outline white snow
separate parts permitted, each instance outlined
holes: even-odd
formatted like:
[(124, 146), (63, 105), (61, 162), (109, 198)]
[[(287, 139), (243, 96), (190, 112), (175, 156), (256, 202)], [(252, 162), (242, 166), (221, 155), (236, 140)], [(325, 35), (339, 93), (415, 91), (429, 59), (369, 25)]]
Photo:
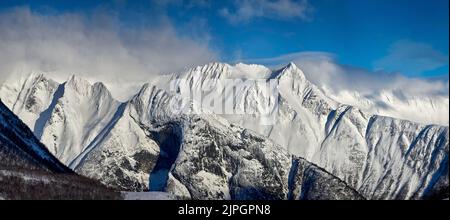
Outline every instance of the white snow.
[(432, 97), (420, 96), (419, 95), (411, 96), (406, 95), (400, 92), (395, 92), (395, 89), (382, 91), (376, 94), (367, 95), (363, 95), (355, 91), (342, 90), (337, 93), (323, 87), (321, 88), (332, 98), (340, 102), (357, 107), (367, 112), (380, 115), (413, 121), (425, 124), (435, 124), (449, 126), (449, 96), (437, 95)]
[(173, 196), (170, 194), (166, 192), (121, 192), (123, 197), (124, 197), (124, 200), (174, 200)]

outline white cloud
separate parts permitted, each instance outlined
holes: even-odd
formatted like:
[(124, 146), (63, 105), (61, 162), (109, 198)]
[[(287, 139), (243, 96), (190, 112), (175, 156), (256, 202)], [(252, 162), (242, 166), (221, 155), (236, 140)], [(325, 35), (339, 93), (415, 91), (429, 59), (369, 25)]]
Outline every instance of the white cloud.
[(265, 59), (247, 60), (243, 62), (257, 63), (269, 66), (273, 68), (279, 68), (281, 63), (284, 65), (292, 61), (303, 71), (307, 79), (325, 91), (329, 96), (342, 103), (353, 105), (365, 110), (368, 112), (426, 123), (435, 123), (444, 125), (448, 125), (449, 99), (449, 83), (448, 79), (426, 79), (414, 77), (409, 77), (399, 74), (392, 74), (381, 71), (374, 72), (365, 69), (342, 65), (336, 61), (336, 56), (332, 54), (320, 52), (299, 52), (272, 58)]
[(356, 91), (364, 95), (368, 95), (385, 90), (400, 90), (408, 94), (415, 95), (444, 95), (448, 96), (448, 81), (427, 79), (413, 77), (409, 77), (399, 74), (393, 74), (382, 71), (371, 71), (361, 68), (339, 64), (336, 60), (336, 55), (330, 53), (309, 51), (311, 52), (302, 52), (287, 54), (277, 57), (262, 59), (252, 59), (246, 60), (243, 62), (263, 64), (273, 68), (278, 68), (290, 62), (296, 63), (304, 72), (307, 78), (315, 84), (320, 86), (324, 86), (338, 92), (342, 90), (349, 90)]
[(416, 75), (422, 74), (424, 72), (437, 69), (448, 64), (448, 56), (439, 51), (435, 49), (430, 45), (424, 43), (416, 42), (408, 40), (401, 40), (392, 44), (388, 51), (388, 55), (374, 62), (375, 69), (381, 69), (387, 71), (397, 72), (401, 72), (405, 74)]
[(243, 22), (247, 22), (255, 18), (286, 19), (290, 19), (297, 18), (307, 20), (311, 18), (311, 13), (313, 9), (308, 0), (295, 1), (293, 0), (234, 0), (234, 8), (223, 8), (219, 11), (220, 15), (227, 19), (230, 23), (235, 24)]
[[(137, 27), (129, 27), (119, 22), (116, 16), (98, 10), (88, 16), (74, 13), (52, 14), (42, 14), (32, 11), (27, 7), (23, 7), (0, 11), (0, 79), (4, 79), (7, 75), (20, 72), (26, 73), (34, 70), (54, 73), (55, 76), (64, 79), (69, 75), (75, 74), (112, 84), (122, 84), (149, 81), (154, 74), (178, 71), (184, 68), (197, 65), (216, 60), (217, 54), (209, 48), (208, 39), (198, 38), (194, 39), (184, 36), (180, 36), (168, 20), (164, 18), (158, 25)], [(197, 36), (206, 36), (208, 34), (198, 34)]]

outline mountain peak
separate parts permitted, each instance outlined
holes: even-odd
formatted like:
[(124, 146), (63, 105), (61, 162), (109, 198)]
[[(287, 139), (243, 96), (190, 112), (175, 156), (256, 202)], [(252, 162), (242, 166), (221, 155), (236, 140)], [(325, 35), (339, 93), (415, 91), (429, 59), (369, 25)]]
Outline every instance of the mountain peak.
[(72, 74), (66, 84), (66, 86), (68, 86), (72, 88), (81, 93), (84, 93), (88, 91), (91, 86), (91, 84), (86, 80), (74, 74), (73, 76)]
[(291, 62), (288, 64), (283, 68), (282, 68), (284, 72), (285, 72), (289, 71), (294, 73), (295, 74), (296, 74), (301, 77), (304, 77), (304, 73), (303, 72), (295, 63)]
[(282, 68), (276, 71), (272, 74), (271, 78), (278, 79), (288, 78), (295, 79), (306, 80), (306, 78), (304, 72), (299, 68), (298, 68), (296, 64), (292, 62), (291, 62)]
[(291, 61), (291, 63), (290, 61), (288, 65), (285, 66), (287, 67), (294, 68), (298, 68), (295, 63)]
[(95, 94), (99, 94), (99, 95), (113, 99), (111, 92), (109, 90), (104, 83), (100, 82), (96, 82), (92, 87), (94, 95)]
[(87, 80), (84, 79), (75, 74), (72, 74), (69, 78), (67, 82), (83, 82), (84, 80), (84, 83), (88, 83)]
[(236, 78), (240, 78), (259, 79), (264, 79), (269, 77), (272, 72), (272, 70), (271, 70), (265, 66), (257, 64), (247, 64), (240, 62), (236, 64), (235, 64), (232, 69), (232, 76)]

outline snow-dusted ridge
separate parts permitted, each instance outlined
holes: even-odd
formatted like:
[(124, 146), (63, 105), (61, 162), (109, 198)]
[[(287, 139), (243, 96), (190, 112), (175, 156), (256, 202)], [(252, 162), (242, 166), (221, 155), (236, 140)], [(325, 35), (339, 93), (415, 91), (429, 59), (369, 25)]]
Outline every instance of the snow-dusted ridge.
[[(309, 82), (301, 70), (293, 63), (279, 70), (273, 71), (259, 65), (212, 63), (187, 70), (182, 73), (168, 75), (153, 83), (144, 85), (138, 93), (125, 103), (117, 102), (102, 83), (91, 84), (77, 77), (71, 77), (66, 83), (58, 84), (42, 76), (37, 77), (33, 75), (16, 83), (8, 83), (0, 87), (0, 97), (32, 128), (43, 128), (35, 131), (53, 154), (80, 173), (98, 179), (107, 184), (126, 190), (144, 190), (150, 188), (167, 191), (181, 198), (219, 198), (224, 199), (255, 198), (275, 198), (279, 199), (296, 198), (361, 198), (359, 194), (368, 199), (415, 199), (448, 197), (448, 126), (429, 125), (372, 114), (361, 110), (356, 107), (339, 103), (336, 98)], [(169, 85), (173, 79), (186, 79), (189, 83), (187, 89), (199, 89), (204, 82), (220, 83), (234, 77), (250, 79), (257, 78), (278, 80), (279, 88), (277, 124), (261, 126), (261, 118), (257, 115), (174, 114), (170, 109), (170, 104), (177, 91), (171, 91)], [(239, 91), (233, 107), (237, 109), (265, 102), (256, 95), (262, 92), (258, 86), (248, 86)], [(318, 193), (320, 187), (326, 187), (325, 193)], [(308, 161), (321, 166), (323, 170)], [(308, 189), (315, 193), (307, 194)], [(325, 182), (333, 183), (324, 186)]]
[(12, 112), (0, 101), (0, 196), (2, 199), (15, 200), (32, 200), (65, 199), (122, 199), (121, 195), (108, 188), (96, 181), (76, 174), (50, 153), (46, 147), (34, 136), (32, 131)]
[(32, 133), (26, 125), (19, 119), (0, 101), (0, 158), (1, 160), (0, 165), (19, 166), (33, 168), (37, 168), (54, 172), (65, 173), (71, 173), (73, 172), (64, 165), (48, 151), (46, 147), (42, 144), (39, 141)]

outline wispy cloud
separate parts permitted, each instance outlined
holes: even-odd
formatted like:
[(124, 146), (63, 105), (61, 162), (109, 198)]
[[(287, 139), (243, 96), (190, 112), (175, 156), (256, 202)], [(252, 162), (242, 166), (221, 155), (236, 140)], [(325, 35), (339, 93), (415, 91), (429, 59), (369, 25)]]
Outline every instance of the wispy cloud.
[(207, 34), (197, 34), (194, 40), (192, 37), (180, 35), (168, 19), (162, 19), (158, 24), (135, 27), (124, 26), (115, 15), (99, 10), (89, 15), (73, 13), (43, 14), (32, 11), (27, 7), (22, 7), (0, 11), (0, 79), (4, 79), (8, 75), (18, 71), (27, 72), (34, 70), (56, 73), (57, 76), (66, 77), (70, 74), (77, 74), (89, 78), (95, 76), (96, 80), (119, 83), (148, 81), (153, 74), (172, 72), (218, 59), (217, 54), (209, 48)]
[(388, 51), (388, 55), (374, 62), (374, 68), (386, 71), (397, 72), (402, 72), (403, 74), (414, 75), (419, 75), (427, 71), (435, 70), (436, 69), (448, 65), (449, 57), (443, 53), (433, 48), (432, 46), (425, 43), (416, 42), (408, 40), (401, 40), (392, 44)]
[(253, 59), (248, 59), (242, 60), (243, 62), (252, 63), (258, 63), (273, 68), (279, 68), (283, 66), (289, 62), (304, 61), (331, 61), (335, 59), (335, 54), (330, 53), (326, 52), (314, 51), (307, 51), (305, 52), (297, 52), (286, 54), (281, 55), (276, 57), (263, 58)]
[(320, 87), (325, 87), (337, 93), (345, 90), (350, 91), (355, 91), (365, 96), (369, 96), (387, 90), (391, 91), (396, 90), (400, 91), (404, 94), (411, 96), (423, 96), (425, 97), (437, 95), (442, 96), (448, 96), (448, 80), (437, 80), (425, 79), (414, 77), (409, 77), (399, 74), (393, 74), (382, 71), (372, 71), (365, 69), (341, 64), (336, 60), (337, 56), (331, 53), (312, 51), (308, 52), (302, 52), (287, 54), (277, 57), (262, 59), (254, 59), (244, 60), (243, 62), (263, 64), (273, 68), (277, 68), (290, 62), (294, 62), (302, 69), (309, 80)]
[(209, 7), (211, 2), (210, 0), (150, 0), (152, 3), (163, 7), (172, 6), (177, 6), (185, 8), (202, 7)]
[(342, 103), (356, 106), (368, 112), (426, 123), (432, 123), (448, 125), (448, 117), (449, 83), (448, 79), (435, 79), (406, 76), (399, 74), (394, 74), (381, 71), (372, 71), (365, 69), (340, 64), (337, 60), (335, 55), (321, 52), (300, 52), (267, 59), (252, 60), (253, 63), (259, 63), (278, 68), (280, 63), (295, 62), (299, 68), (301, 68), (309, 80), (323, 90), (334, 99)]
[(285, 19), (292, 19), (296, 18), (304, 20), (310, 19), (313, 8), (310, 3), (306, 0), (297, 1), (291, 0), (235, 0), (233, 3), (233, 7), (229, 7), (223, 8), (219, 11), (220, 15), (227, 19), (230, 23), (235, 24), (244, 23), (256, 18), (265, 18), (282, 20)]

